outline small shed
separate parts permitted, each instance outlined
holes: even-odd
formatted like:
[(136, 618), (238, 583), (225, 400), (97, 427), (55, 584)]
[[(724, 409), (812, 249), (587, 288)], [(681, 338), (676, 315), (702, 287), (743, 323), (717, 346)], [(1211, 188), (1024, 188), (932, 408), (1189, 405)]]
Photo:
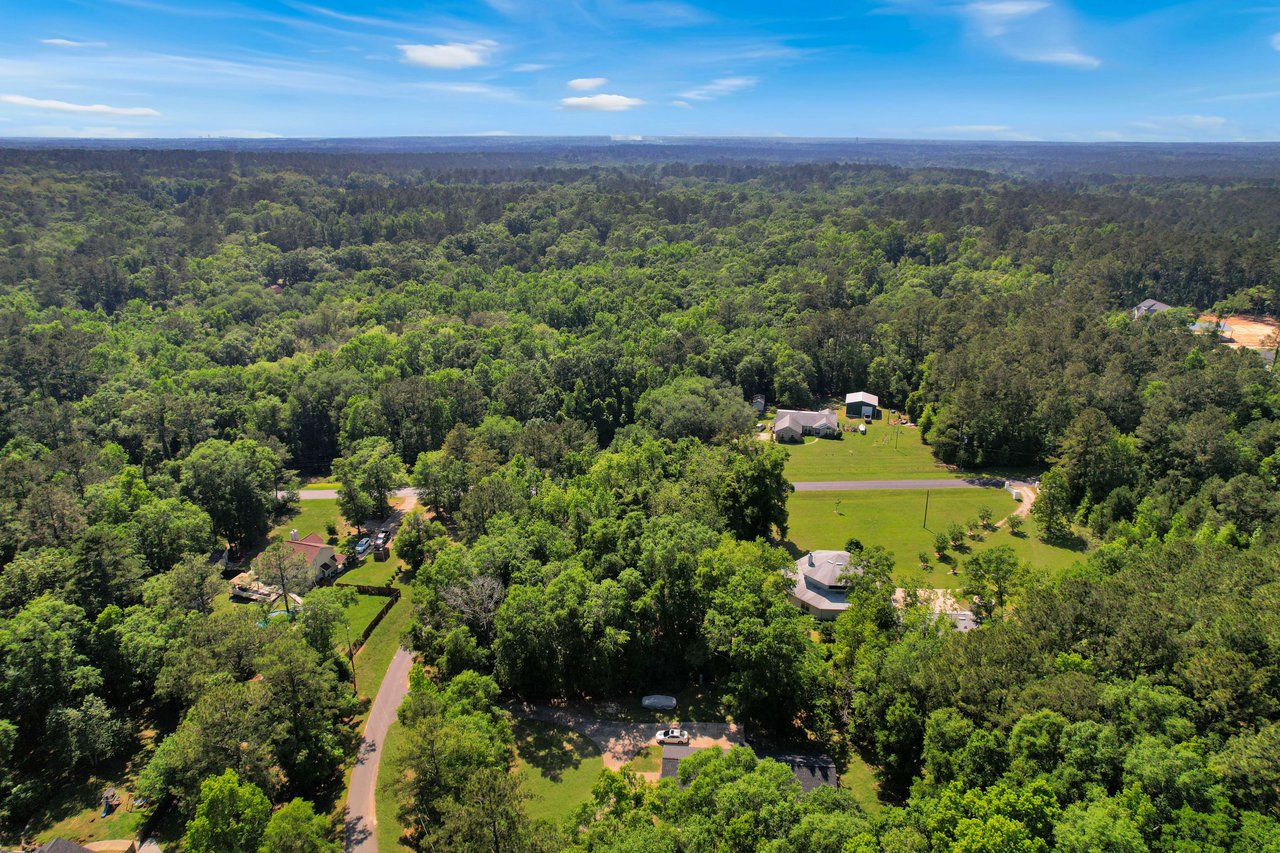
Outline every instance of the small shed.
[(766, 397), (762, 394), (757, 394), (752, 397), (751, 403), (757, 414), (763, 414), (766, 408)]
[(846, 417), (853, 419), (862, 418), (879, 418), (879, 401), (878, 396), (864, 391), (847, 394), (845, 399)]

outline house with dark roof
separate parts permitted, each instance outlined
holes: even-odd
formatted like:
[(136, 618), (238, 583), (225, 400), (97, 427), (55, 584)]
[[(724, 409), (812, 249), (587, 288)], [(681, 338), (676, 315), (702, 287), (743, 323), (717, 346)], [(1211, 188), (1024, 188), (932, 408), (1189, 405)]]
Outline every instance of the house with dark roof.
[(1170, 310), (1172, 306), (1154, 299), (1149, 298), (1144, 300), (1132, 309), (1132, 315), (1134, 319), (1138, 319), (1144, 316), (1150, 315)]
[(775, 440), (781, 442), (797, 442), (807, 435), (826, 437), (837, 435), (839, 431), (838, 420), (835, 411), (825, 410), (819, 412), (809, 411), (779, 409), (776, 413), (773, 428)]
[(757, 753), (760, 759), (768, 758), (788, 766), (799, 783), (805, 794), (821, 786), (838, 787), (838, 774), (834, 760), (825, 755), (815, 755), (796, 753)]
[(796, 561), (793, 587), (788, 593), (789, 600), (802, 610), (823, 621), (835, 620), (848, 607), (846, 582), (843, 576), (848, 572), (862, 573), (859, 566), (850, 566), (850, 556), (849, 552), (820, 550), (811, 552)]

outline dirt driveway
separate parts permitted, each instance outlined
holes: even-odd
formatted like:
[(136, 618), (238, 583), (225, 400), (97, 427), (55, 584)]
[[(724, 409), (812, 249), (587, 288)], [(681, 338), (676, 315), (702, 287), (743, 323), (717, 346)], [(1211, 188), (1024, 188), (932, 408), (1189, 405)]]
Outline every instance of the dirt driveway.
[[(505, 707), (516, 717), (540, 721), (573, 729), (590, 739), (601, 751), (605, 767), (616, 771), (632, 759), (643, 747), (653, 744), (656, 732), (665, 726), (661, 723), (635, 723), (603, 719), (584, 712), (530, 703), (511, 703)], [(671, 722), (671, 725), (685, 729), (690, 735), (690, 746), (700, 748), (715, 746), (725, 747), (745, 744), (740, 727), (732, 723)]]

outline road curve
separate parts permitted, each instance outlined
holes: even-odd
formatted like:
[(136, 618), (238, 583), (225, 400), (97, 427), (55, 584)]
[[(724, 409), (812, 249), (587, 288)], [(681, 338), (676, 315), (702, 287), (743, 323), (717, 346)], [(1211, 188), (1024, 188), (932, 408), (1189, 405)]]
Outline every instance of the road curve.
[(400, 647), (393, 657), (375, 698), (365, 727), (349, 789), (346, 810), (344, 833), (344, 853), (377, 853), (376, 828), (376, 803), (377, 783), (383, 745), (388, 730), (409, 690), (409, 674), (413, 659), (412, 653)]
[(809, 482), (793, 482), (796, 491), (843, 491), (928, 489), (976, 488), (980, 487), (997, 488), (1004, 488), (1007, 481), (996, 478), (977, 478), (965, 479), (951, 478), (943, 479), (870, 480)]

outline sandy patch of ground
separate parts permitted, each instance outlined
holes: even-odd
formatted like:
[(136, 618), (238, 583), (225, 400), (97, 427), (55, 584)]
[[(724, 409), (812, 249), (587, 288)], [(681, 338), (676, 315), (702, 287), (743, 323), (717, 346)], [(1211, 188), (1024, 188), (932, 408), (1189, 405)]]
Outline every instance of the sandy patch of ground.
[[(1268, 317), (1252, 315), (1237, 315), (1222, 318), (1222, 322), (1230, 328), (1230, 334), (1225, 337), (1225, 342), (1232, 347), (1241, 347), (1255, 349), (1268, 349), (1275, 346), (1275, 336), (1280, 333), (1280, 321)], [(1210, 313), (1198, 317), (1199, 322), (1215, 322), (1219, 319)]]

